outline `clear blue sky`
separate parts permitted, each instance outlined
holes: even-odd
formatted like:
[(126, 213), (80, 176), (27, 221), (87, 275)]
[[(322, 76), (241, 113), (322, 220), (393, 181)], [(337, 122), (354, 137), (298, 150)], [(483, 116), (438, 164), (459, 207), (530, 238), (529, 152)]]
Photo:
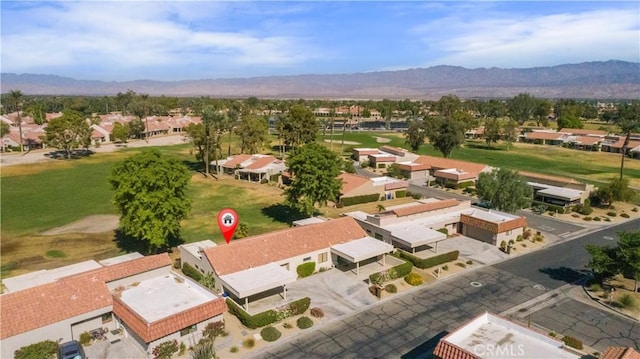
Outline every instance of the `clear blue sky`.
[(141, 79), (168, 80), (365, 72), (445, 65), (457, 65), (470, 68), (491, 67), (518, 68), (614, 59), (640, 62), (640, 2), (579, 1), (495, 2), (484, 1), (404, 2), (313, 2), (123, 1), (54, 1), (32, 2), (1, 0), (1, 72), (53, 74), (81, 79), (114, 80), (118, 81)]

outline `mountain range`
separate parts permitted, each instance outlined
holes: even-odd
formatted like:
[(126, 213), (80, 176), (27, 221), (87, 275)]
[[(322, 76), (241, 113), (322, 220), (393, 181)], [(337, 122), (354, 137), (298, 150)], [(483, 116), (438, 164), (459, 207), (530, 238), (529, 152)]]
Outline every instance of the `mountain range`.
[(118, 82), (81, 80), (53, 75), (0, 73), (0, 91), (5, 92), (16, 89), (27, 95), (84, 95), (93, 96), (112, 95), (129, 90), (154, 96), (200, 96), (245, 98), (252, 96), (263, 98), (294, 98), (405, 99), (437, 99), (444, 95), (454, 94), (462, 98), (508, 98), (524, 92), (543, 98), (628, 99), (640, 99), (640, 63), (612, 60), (603, 62), (590, 62), (544, 67), (514, 69), (488, 68), (471, 69), (446, 65), (414, 69), (346, 74), (278, 76), (246, 78), (169, 81), (142, 80)]

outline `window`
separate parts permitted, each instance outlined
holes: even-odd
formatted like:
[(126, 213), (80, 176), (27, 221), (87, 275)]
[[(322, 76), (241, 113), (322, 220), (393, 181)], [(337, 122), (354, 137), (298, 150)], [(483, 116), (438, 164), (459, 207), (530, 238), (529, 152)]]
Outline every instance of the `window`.
[(102, 315), (102, 321), (103, 325), (105, 323), (111, 322), (113, 318), (111, 312), (103, 314)]
[(370, 235), (372, 234), (371, 230), (367, 229), (366, 228), (366, 232), (369, 236)]
[(383, 239), (383, 235), (378, 233), (374, 233), (374, 238), (379, 239), (377, 240), (381, 240)]
[(306, 262), (311, 261), (311, 257), (307, 257), (303, 259), (303, 262)]
[(197, 325), (195, 324), (180, 330), (180, 335), (183, 336), (187, 335), (196, 331), (197, 329)]
[(318, 263), (323, 263), (327, 261), (328, 260), (328, 256), (326, 252), (322, 253), (321, 252), (318, 256)]
[(285, 263), (287, 264), (282, 264), (281, 267), (286, 268), (284, 269), (289, 270), (289, 263)]

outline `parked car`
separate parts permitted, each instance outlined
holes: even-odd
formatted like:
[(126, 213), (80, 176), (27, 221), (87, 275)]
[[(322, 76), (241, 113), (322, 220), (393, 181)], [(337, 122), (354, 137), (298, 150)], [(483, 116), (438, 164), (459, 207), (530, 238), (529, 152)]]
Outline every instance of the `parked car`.
[(86, 355), (82, 346), (76, 339), (72, 341), (66, 342), (59, 345), (58, 352), (58, 359), (86, 359)]

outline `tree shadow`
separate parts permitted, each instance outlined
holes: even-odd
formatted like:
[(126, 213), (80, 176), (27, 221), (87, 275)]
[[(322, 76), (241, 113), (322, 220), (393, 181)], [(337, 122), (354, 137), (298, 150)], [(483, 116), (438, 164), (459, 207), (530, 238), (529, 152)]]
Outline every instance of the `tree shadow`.
[(306, 218), (309, 216), (286, 204), (281, 203), (277, 203), (261, 209), (262, 214), (266, 215), (266, 216), (271, 218), (275, 221), (291, 225), (294, 221)]
[(76, 159), (88, 157), (96, 153), (92, 150), (86, 149), (78, 149), (76, 150), (70, 151), (69, 157), (67, 158), (67, 153), (61, 150), (57, 151), (52, 151), (44, 154), (45, 157), (52, 159), (64, 160), (66, 159)]
[(504, 149), (496, 146), (489, 147), (488, 145), (479, 143), (468, 142), (464, 144), (465, 147), (475, 149), (479, 149), (497, 151), (504, 151)]
[(446, 331), (442, 331), (435, 336), (424, 342), (410, 351), (401, 356), (402, 359), (412, 359), (433, 358), (432, 354), (440, 340), (444, 337), (450, 333)]
[(120, 229), (116, 229), (114, 232), (114, 241), (119, 249), (127, 253), (137, 252), (144, 255), (161, 253), (166, 252), (170, 253), (172, 248), (184, 243), (184, 240), (180, 237), (170, 236), (167, 240), (167, 245), (160, 248), (151, 248), (148, 241), (133, 237), (126, 234)]
[(204, 166), (201, 161), (193, 160), (189, 160), (183, 159), (182, 162), (188, 169), (194, 172), (204, 172)]
[(548, 275), (552, 279), (566, 282), (567, 283), (572, 283), (580, 279), (590, 272), (586, 270), (582, 270), (578, 271), (571, 268), (564, 267), (550, 268), (548, 267), (539, 269), (539, 271)]

